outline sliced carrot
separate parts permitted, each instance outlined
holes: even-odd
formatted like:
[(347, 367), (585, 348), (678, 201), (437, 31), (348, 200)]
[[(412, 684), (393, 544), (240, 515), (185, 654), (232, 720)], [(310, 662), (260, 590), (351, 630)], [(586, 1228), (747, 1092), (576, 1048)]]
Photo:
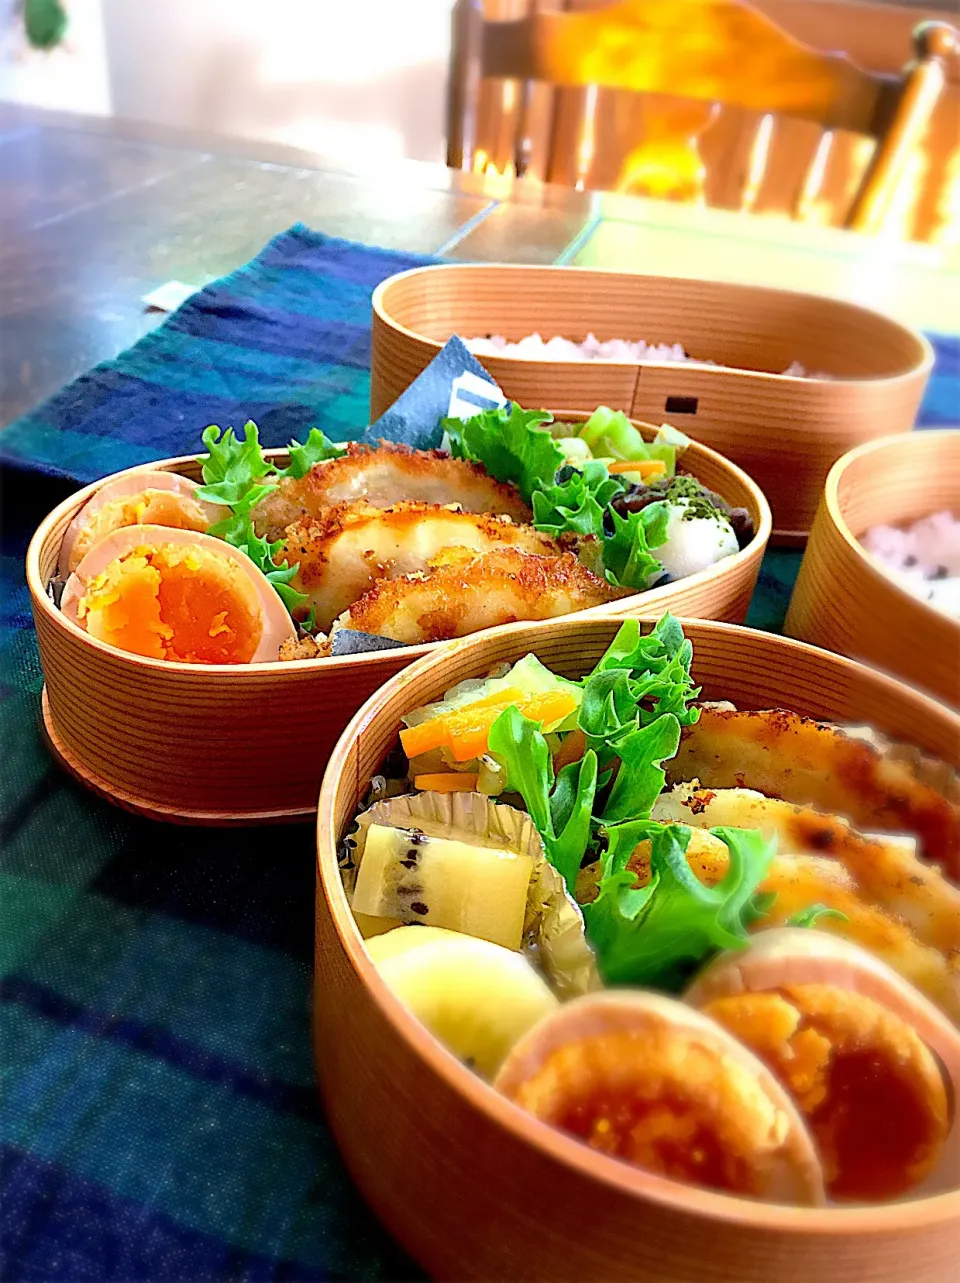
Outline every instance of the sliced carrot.
[(468, 762), (475, 758), (483, 755), (487, 749), (490, 730), (497, 719), (509, 704), (503, 707), (484, 710), (473, 724), (467, 727), (454, 729), (448, 747), (455, 761), (460, 762)]
[(429, 719), (413, 727), (407, 728), (400, 733), (400, 740), (405, 753), (410, 758), (439, 747), (448, 746), (451, 733), (458, 724), (467, 726), (479, 711), (492, 707), (499, 711), (524, 698), (521, 688), (508, 688), (471, 702), (463, 707)]
[(442, 736), (441, 747), (451, 754), (456, 761), (464, 762), (485, 753), (490, 729), (502, 712), (517, 700), (510, 700), (503, 704), (476, 710), (472, 709), (451, 716), (443, 727), (439, 728), (437, 734)]
[(526, 717), (539, 723), (556, 725), (564, 720), (577, 706), (577, 699), (570, 691), (555, 689), (528, 698), (520, 706), (520, 710)]
[(612, 474), (635, 473), (639, 475), (645, 480), (655, 478), (666, 474), (666, 463), (661, 460), (641, 460), (633, 461), (625, 460), (613, 462), (607, 465), (608, 472)]
[(432, 791), (446, 793), (476, 791), (479, 777), (476, 773), (456, 773), (427, 774), (416, 776), (413, 782), (416, 789), (423, 791)]
[(542, 724), (557, 725), (576, 708), (576, 699), (570, 692), (555, 690), (530, 696), (515, 688), (508, 688), (497, 695), (487, 697), (401, 732), (401, 743), (409, 759), (437, 748), (446, 748), (457, 762), (467, 762), (486, 752), (491, 727), (505, 709), (514, 705), (527, 717)]
[[(483, 711), (471, 725), (454, 729), (447, 746), (455, 761), (466, 762), (487, 752), (490, 730), (504, 708), (490, 708)], [(577, 706), (576, 698), (568, 692), (555, 690), (511, 701), (525, 717), (540, 724), (554, 726), (563, 721)]]
[(555, 772), (570, 764), (580, 760), (583, 756), (586, 749), (586, 740), (584, 732), (579, 727), (564, 738), (553, 758), (553, 765)]

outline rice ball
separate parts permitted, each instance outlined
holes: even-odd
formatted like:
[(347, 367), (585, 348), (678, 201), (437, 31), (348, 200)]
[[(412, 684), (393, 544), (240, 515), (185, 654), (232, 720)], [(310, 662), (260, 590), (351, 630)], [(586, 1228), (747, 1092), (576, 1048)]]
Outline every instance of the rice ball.
[(730, 522), (719, 511), (712, 515), (691, 515), (691, 500), (681, 497), (672, 503), (664, 545), (652, 550), (663, 566), (663, 571), (671, 581), (694, 574), (739, 551), (737, 539)]

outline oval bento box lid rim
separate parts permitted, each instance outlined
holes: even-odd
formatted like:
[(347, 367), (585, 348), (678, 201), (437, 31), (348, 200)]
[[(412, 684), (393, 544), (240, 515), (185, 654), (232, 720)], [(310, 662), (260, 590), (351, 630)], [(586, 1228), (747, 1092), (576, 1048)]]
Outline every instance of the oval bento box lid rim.
[[(429, 656), (416, 661), (372, 695), (350, 721), (333, 752), (322, 782), (317, 815), (317, 872), (341, 944), (355, 972), (373, 994), (392, 1027), (442, 1077), (449, 1088), (464, 1097), (494, 1125), (506, 1130), (523, 1143), (535, 1145), (553, 1160), (627, 1194), (718, 1221), (785, 1233), (813, 1232), (839, 1236), (866, 1230), (927, 1228), (960, 1219), (960, 1189), (899, 1202), (853, 1207), (809, 1208), (755, 1201), (679, 1182), (628, 1165), (603, 1154), (524, 1112), (519, 1106), (502, 1097), (455, 1058), (410, 1013), (379, 976), (355, 924), (340, 878), (333, 796), (347, 754), (389, 697), (387, 690), (408, 685), (430, 669), (436, 658)], [(886, 688), (905, 688), (911, 699), (953, 719), (960, 730), (960, 716), (908, 684), (847, 658), (794, 639), (776, 636), (775, 642), (794, 652), (811, 652), (826, 656), (847, 671), (864, 671)], [(730, 635), (758, 632), (743, 625), (714, 621), (679, 619), (683, 627)], [(448, 642), (443, 661), (475, 644), (479, 635)], [(516, 623), (482, 633), (485, 641), (493, 635), (507, 636), (531, 628), (529, 623)], [(589, 625), (604, 625), (613, 634), (625, 620), (609, 616), (589, 620)], [(549, 630), (570, 621), (562, 617), (544, 624)]]
[[(395, 654), (413, 662), (432, 655), (450, 641), (419, 643), (358, 654), (283, 661), (275, 660), (243, 664), (199, 664), (157, 659), (118, 649), (93, 637), (64, 615), (50, 598), (40, 568), (41, 551), (52, 529), (61, 518), (74, 515), (100, 487), (116, 479), (147, 470), (181, 471), (184, 467), (197, 464), (205, 455), (193, 454), (146, 462), (105, 476), (70, 495), (46, 515), (31, 538), (26, 557), (26, 577), (35, 609), (42, 609), (56, 626), (64, 628), (103, 654), (146, 669), (168, 671), (172, 666), (195, 679), (202, 675), (215, 678), (243, 673), (290, 675), (328, 672), (332, 667), (349, 668), (373, 665)], [(707, 445), (692, 439), (690, 444), (708, 460), (734, 476), (749, 494), (759, 516), (754, 536), (744, 549), (694, 574), (633, 596), (645, 598), (653, 611), (678, 583), (693, 589), (752, 558), (769, 539), (772, 529), (772, 514), (768, 501), (757, 483), (741, 468)], [(609, 604), (574, 612), (578, 618), (595, 618), (609, 611)], [(559, 409), (549, 413), (567, 416), (573, 421), (589, 417), (587, 412)], [(267, 458), (288, 459), (286, 448), (264, 449)], [(630, 420), (646, 433), (657, 431), (653, 426), (638, 420)], [(520, 621), (538, 624), (550, 621)], [(495, 630), (481, 630), (483, 636)]]
[(931, 605), (928, 601), (907, 593), (863, 546), (861, 540), (853, 534), (842, 510), (839, 492), (842, 477), (848, 468), (863, 459), (890, 449), (897, 450), (921, 440), (925, 446), (955, 439), (960, 447), (960, 427), (921, 428), (865, 442), (844, 454), (830, 469), (824, 487), (823, 502), (827, 513), (836, 530), (863, 568), (879, 587), (894, 589), (910, 601), (930, 624), (954, 629), (960, 639), (960, 621)]
[[(813, 292), (772, 286), (652, 273), (625, 273), (613, 268), (566, 264), (454, 263), (435, 263), (407, 269), (383, 280), (374, 289), (371, 298), (372, 313), (403, 335), (428, 345), (439, 353), (444, 344), (409, 328), (384, 311), (383, 300), (390, 289), (410, 278), (436, 273), (483, 272), (539, 272), (574, 273), (650, 281), (679, 281), (729, 290), (733, 293), (755, 292), (815, 300), (851, 314), (851, 323), (859, 316), (867, 316), (911, 340), (916, 350), (916, 360), (909, 368), (895, 374), (841, 380), (844, 386), (891, 384), (929, 372), (934, 365), (935, 353), (931, 343), (919, 329), (892, 318), (877, 308)], [(698, 373), (706, 375), (728, 375), (732, 372), (747, 379), (775, 379), (804, 385), (835, 384), (837, 380), (728, 366), (706, 364), (697, 366)], [(656, 369), (669, 369), (677, 363), (657, 361), (602, 361), (604, 369), (632, 369), (641, 364)], [(498, 361), (533, 363), (538, 359), (506, 353), (494, 353), (489, 356)], [(573, 362), (550, 362), (559, 366)]]

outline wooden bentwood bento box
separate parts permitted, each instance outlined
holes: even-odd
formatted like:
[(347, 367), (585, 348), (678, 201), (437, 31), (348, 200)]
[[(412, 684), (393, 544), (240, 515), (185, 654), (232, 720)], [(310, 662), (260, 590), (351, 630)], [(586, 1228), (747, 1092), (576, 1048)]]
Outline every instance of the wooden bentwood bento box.
[[(597, 661), (620, 626), (618, 619), (565, 618), (536, 626), (512, 625), (457, 642), (408, 668), (367, 701), (346, 728), (324, 776), (318, 815), (314, 1040), (318, 1076), (329, 1118), (348, 1167), (379, 1218), (436, 1279), (568, 1283), (707, 1283), (809, 1283), (816, 1279), (871, 1283), (955, 1283), (960, 1239), (960, 1190), (876, 1207), (808, 1209), (760, 1203), (671, 1182), (608, 1157), (534, 1119), (498, 1094), (440, 1046), (390, 992), (370, 961), (346, 900), (338, 864), (338, 843), (350, 829), (372, 777), (396, 743), (402, 714), (433, 700), (457, 683), (533, 651), (544, 663), (567, 677), (579, 677)], [(708, 699), (728, 699), (745, 708), (784, 707), (821, 720), (864, 724), (960, 766), (960, 716), (902, 684), (838, 656), (767, 633), (714, 623), (683, 623), (694, 648), (693, 675)]]
[(960, 621), (907, 592), (864, 549), (859, 539), (874, 525), (907, 525), (942, 511), (960, 512), (960, 428), (909, 433), (865, 444), (848, 453), (830, 470), (784, 624), (787, 634), (876, 666), (930, 692), (952, 706), (960, 708)]
[[(112, 802), (155, 819), (217, 825), (303, 819), (314, 812), (324, 766), (346, 723), (368, 696), (415, 659), (436, 653), (442, 642), (337, 658), (222, 666), (166, 663), (124, 652), (96, 641), (62, 615), (47, 593), (65, 527), (102, 481), (71, 496), (46, 518), (33, 537), (27, 556), (27, 574), (45, 679), (42, 716), (53, 753), (80, 781)], [(757, 531), (747, 548), (702, 573), (614, 603), (620, 613), (655, 618), (664, 612), (737, 621), (744, 620), (771, 529), (770, 511), (762, 492), (748, 476), (707, 447), (692, 445), (683, 457), (683, 467), (734, 505), (746, 507)], [(200, 479), (199, 455), (148, 465)], [(557, 410), (558, 418), (585, 419), (585, 414)], [(285, 465), (286, 451), (269, 451), (270, 456)], [(608, 613), (610, 605), (577, 615)]]

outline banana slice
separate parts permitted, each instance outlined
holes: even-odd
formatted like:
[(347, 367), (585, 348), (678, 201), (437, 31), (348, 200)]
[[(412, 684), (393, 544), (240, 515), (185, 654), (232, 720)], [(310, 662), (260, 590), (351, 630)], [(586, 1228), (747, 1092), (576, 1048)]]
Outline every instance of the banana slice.
[(415, 938), (431, 929), (424, 927), (405, 927), (370, 941), (367, 946), (385, 983), (443, 1045), (483, 1076), (491, 1079), (519, 1037), (559, 1005), (555, 996), (522, 955), (482, 939), (436, 929), (434, 937), (421, 943)]
[(358, 929), (364, 940), (378, 937), (391, 932), (402, 925), (400, 919), (376, 916), (355, 912), (353, 916)]
[[(457, 940), (463, 938), (461, 933), (443, 928), (417, 925), (396, 925), (392, 928), (366, 938), (366, 947), (369, 955), (379, 968), (380, 964), (411, 949), (440, 940)], [(371, 919), (371, 921), (388, 921), (385, 919)]]

